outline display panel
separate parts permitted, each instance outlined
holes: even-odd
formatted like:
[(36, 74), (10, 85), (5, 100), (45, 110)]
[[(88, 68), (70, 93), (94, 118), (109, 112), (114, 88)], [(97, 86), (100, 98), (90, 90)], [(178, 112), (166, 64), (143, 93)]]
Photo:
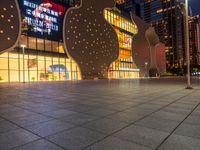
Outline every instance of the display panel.
[(27, 36), (32, 36), (40, 38), (43, 38), (51, 40), (58, 41), (62, 40), (62, 28), (64, 15), (66, 11), (67, 7), (68, 6), (64, 6), (64, 4), (59, 4), (52, 0), (19, 0), (20, 5), (22, 13), (23, 21), (22, 19), (23, 24), (22, 27), (23, 33), (29, 35)]

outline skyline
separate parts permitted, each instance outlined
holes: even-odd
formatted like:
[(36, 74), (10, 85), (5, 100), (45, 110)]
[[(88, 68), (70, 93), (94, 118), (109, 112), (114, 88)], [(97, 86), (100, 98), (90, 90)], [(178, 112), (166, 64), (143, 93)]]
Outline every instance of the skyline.
[(200, 8), (199, 1), (195, 0), (189, 0), (189, 5), (191, 8), (194, 16), (195, 15), (200, 15)]

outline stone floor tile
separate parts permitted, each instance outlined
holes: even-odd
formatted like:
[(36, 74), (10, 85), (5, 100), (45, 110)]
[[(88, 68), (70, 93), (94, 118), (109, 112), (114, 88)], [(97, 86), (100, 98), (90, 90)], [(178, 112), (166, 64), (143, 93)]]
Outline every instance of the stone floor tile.
[(77, 105), (79, 104), (72, 106), (73, 107), (69, 107), (66, 109), (73, 111), (81, 113), (83, 112), (87, 112), (95, 109), (94, 107), (87, 105)]
[(110, 134), (122, 128), (127, 126), (128, 124), (121, 122), (108, 119), (104, 118), (105, 119), (96, 120), (89, 123), (83, 125), (84, 127), (95, 130), (101, 132), (105, 134)]
[[(200, 79), (192, 78), (192, 85), (195, 90), (185, 90), (185, 78), (160, 78), (152, 79), (120, 80), (75, 81), (65, 82), (37, 82), (24, 84), (18, 83), (0, 84), (0, 146), (0, 150), (13, 148), (32, 149), (30, 148), (43, 149), (46, 147), (49, 149), (73, 149), (89, 148), (98, 149), (102, 146), (105, 150), (110, 143), (110, 149), (134, 149), (150, 148), (154, 149), (161, 144), (169, 132), (173, 130), (177, 123), (183, 122), (176, 131), (179, 137), (174, 138), (176, 141), (171, 140), (172, 136), (169, 137), (160, 148), (164, 145), (166, 149), (173, 149), (174, 144), (176, 150), (183, 149), (199, 149), (199, 144), (200, 106), (196, 108), (194, 112), (190, 114), (191, 110), (200, 102), (200, 93), (199, 91)], [(35, 134), (42, 136), (52, 137), (53, 142), (47, 139), (40, 140)], [(170, 140), (172, 144), (168, 145), (164, 144)], [(54, 142), (59, 142), (59, 146)], [(10, 143), (7, 141), (14, 141)], [(186, 136), (181, 136), (183, 134)]]
[(136, 114), (129, 113), (119, 112), (121, 113), (116, 113), (112, 115), (107, 116), (108, 119), (109, 117), (109, 119), (123, 122), (127, 123), (131, 123), (135, 122), (135, 121), (140, 119), (144, 117), (144, 116)]
[(16, 118), (14, 118), (10, 119), (10, 120), (18, 125), (22, 126), (23, 127), (32, 125), (48, 121), (53, 119), (53, 118), (37, 114), (38, 115), (32, 115), (24, 117)]
[(132, 113), (132, 115), (136, 114), (141, 115), (143, 116), (148, 115), (154, 112), (156, 110), (141, 108), (143, 109), (140, 109), (136, 107), (128, 109), (122, 112), (127, 113), (131, 115)]
[(49, 140), (67, 149), (68, 150), (79, 150), (101, 139), (105, 137), (105, 135), (95, 132), (85, 128), (83, 128), (77, 127), (79, 128), (74, 128), (70, 130), (59, 133), (48, 137), (48, 141)]
[(190, 111), (194, 109), (196, 105), (194, 104), (188, 104), (190, 103), (186, 104), (177, 102), (175, 103), (174, 103), (170, 105), (169, 106), (173, 108), (178, 109), (190, 110)]
[(49, 116), (55, 118), (60, 118), (68, 116), (72, 114), (76, 114), (77, 112), (72, 111), (65, 109), (59, 109), (61, 110), (52, 111), (43, 113), (43, 115)]
[(118, 139), (119, 138), (109, 137), (105, 139), (104, 140), (97, 143), (85, 149), (88, 150), (153, 150), (153, 149), (140, 145), (136, 144), (132, 142), (127, 141)]
[(161, 110), (166, 112), (179, 114), (182, 115), (180, 114), (184, 115), (188, 115), (191, 111), (192, 110), (179, 108), (175, 107), (177, 108), (169, 106), (164, 108)]
[(24, 110), (18, 107), (16, 107), (10, 104), (1, 104), (0, 107), (0, 114), (5, 113), (14, 112)]
[(186, 114), (180, 114), (176, 113), (168, 112), (162, 110), (160, 111), (159, 111), (155, 113), (154, 113), (150, 116), (158, 119), (162, 119), (175, 121), (180, 122), (184, 120), (187, 116)]
[(200, 113), (199, 115), (193, 114), (192, 114), (183, 122), (185, 123), (195, 125), (199, 125), (200, 127)]
[(64, 122), (57, 120), (52, 120), (45, 122), (36, 124), (32, 126), (28, 126), (24, 128), (40, 136), (45, 137), (56, 133), (61, 131), (69, 129), (75, 126), (66, 122)]
[(78, 113), (77, 114), (73, 114), (66, 117), (60, 118), (60, 120), (64, 121), (77, 125), (81, 125), (86, 123), (97, 119), (97, 117), (89, 115)]
[(114, 113), (117, 112), (113, 110), (109, 110), (101, 108), (102, 109), (97, 109), (90, 111), (89, 111), (84, 114), (87, 114), (96, 116), (103, 117)]
[(178, 126), (179, 122), (169, 120), (159, 119), (151, 117), (147, 117), (135, 123), (136, 125), (145, 127), (154, 129), (159, 130), (166, 132), (170, 132), (172, 131)]
[(39, 139), (39, 137), (27, 131), (22, 129), (18, 129), (18, 130), (11, 131), (6, 133), (0, 134), (0, 150), (7, 150), (24, 144), (28, 143), (37, 139)]
[(145, 103), (147, 104), (142, 104), (137, 107), (138, 109), (151, 110), (155, 111), (161, 108), (162, 108), (162, 106), (153, 104)]
[(38, 113), (42, 113), (46, 112), (59, 110), (59, 108), (51, 106), (45, 105), (40, 105), (42, 106), (37, 106), (29, 108), (31, 110), (34, 112)]
[(12, 149), (14, 150), (62, 150), (64, 149), (54, 144), (43, 139), (35, 141), (34, 141), (25, 145)]
[(200, 146), (200, 140), (198, 139), (193, 138), (184, 136), (176, 135), (174, 134), (168, 138), (159, 148), (158, 150), (199, 150)]
[(155, 100), (157, 101), (152, 101), (147, 104), (152, 104), (161, 106), (165, 106), (169, 104), (171, 102), (168, 102), (160, 100)]
[(0, 135), (2, 133), (9, 132), (9, 131), (18, 129), (19, 127), (12, 123), (8, 121), (1, 119), (0, 120)]
[(174, 133), (180, 135), (191, 137), (198, 138), (200, 138), (200, 127), (199, 125), (195, 125), (183, 123), (184, 124), (182, 124), (176, 129)]
[(5, 117), (3, 118), (10, 119), (15, 118), (24, 117), (32, 115), (36, 115), (36, 113), (30, 111), (24, 110), (19, 110), (21, 111), (9, 112), (0, 114), (0, 116)]
[[(106, 105), (101, 108), (105, 108), (113, 111), (122, 111), (127, 109), (130, 108), (134, 107), (133, 103), (132, 105), (126, 105), (122, 103), (115, 103), (117, 104)], [(135, 102), (135, 105), (138, 105), (139, 103), (136, 104)]]
[(155, 148), (168, 136), (168, 133), (152, 129), (138, 126), (133, 125), (129, 127), (124, 129), (117, 133), (113, 135), (121, 139), (131, 141), (138, 144), (144, 145), (146, 146), (154, 149)]

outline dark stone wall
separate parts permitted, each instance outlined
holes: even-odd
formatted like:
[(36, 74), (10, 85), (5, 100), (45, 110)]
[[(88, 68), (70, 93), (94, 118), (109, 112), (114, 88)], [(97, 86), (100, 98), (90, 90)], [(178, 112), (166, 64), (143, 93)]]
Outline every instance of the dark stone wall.
[(115, 4), (114, 0), (81, 0), (81, 6), (77, 8), (72, 8), (67, 11), (65, 16), (63, 30), (63, 36), (65, 48), (67, 50), (67, 54), (73, 58), (79, 66), (81, 71), (82, 77), (83, 79), (106, 78), (108, 77), (108, 70), (111, 63), (115, 61), (118, 57), (119, 53), (119, 44), (116, 32), (115, 32), (113, 27), (105, 20), (103, 12), (105, 8), (112, 8)]
[(14, 47), (16, 45), (21, 33), (21, 17), (19, 8), (17, 0), (1, 0), (0, 3), (0, 54), (4, 52), (8, 51)]

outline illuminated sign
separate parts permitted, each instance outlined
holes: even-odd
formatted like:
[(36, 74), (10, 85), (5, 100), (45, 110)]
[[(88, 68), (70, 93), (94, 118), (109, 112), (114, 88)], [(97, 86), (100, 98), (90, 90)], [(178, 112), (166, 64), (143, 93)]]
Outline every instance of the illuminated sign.
[(45, 38), (51, 40), (62, 40), (62, 26), (63, 22), (64, 14), (66, 11), (66, 7), (63, 6), (54, 2), (52, 1), (54, 0), (20, 0), (20, 5), (23, 12), (22, 11), (23, 17), (23, 26), (24, 32), (28, 34), (30, 36), (32, 36), (40, 38)]

